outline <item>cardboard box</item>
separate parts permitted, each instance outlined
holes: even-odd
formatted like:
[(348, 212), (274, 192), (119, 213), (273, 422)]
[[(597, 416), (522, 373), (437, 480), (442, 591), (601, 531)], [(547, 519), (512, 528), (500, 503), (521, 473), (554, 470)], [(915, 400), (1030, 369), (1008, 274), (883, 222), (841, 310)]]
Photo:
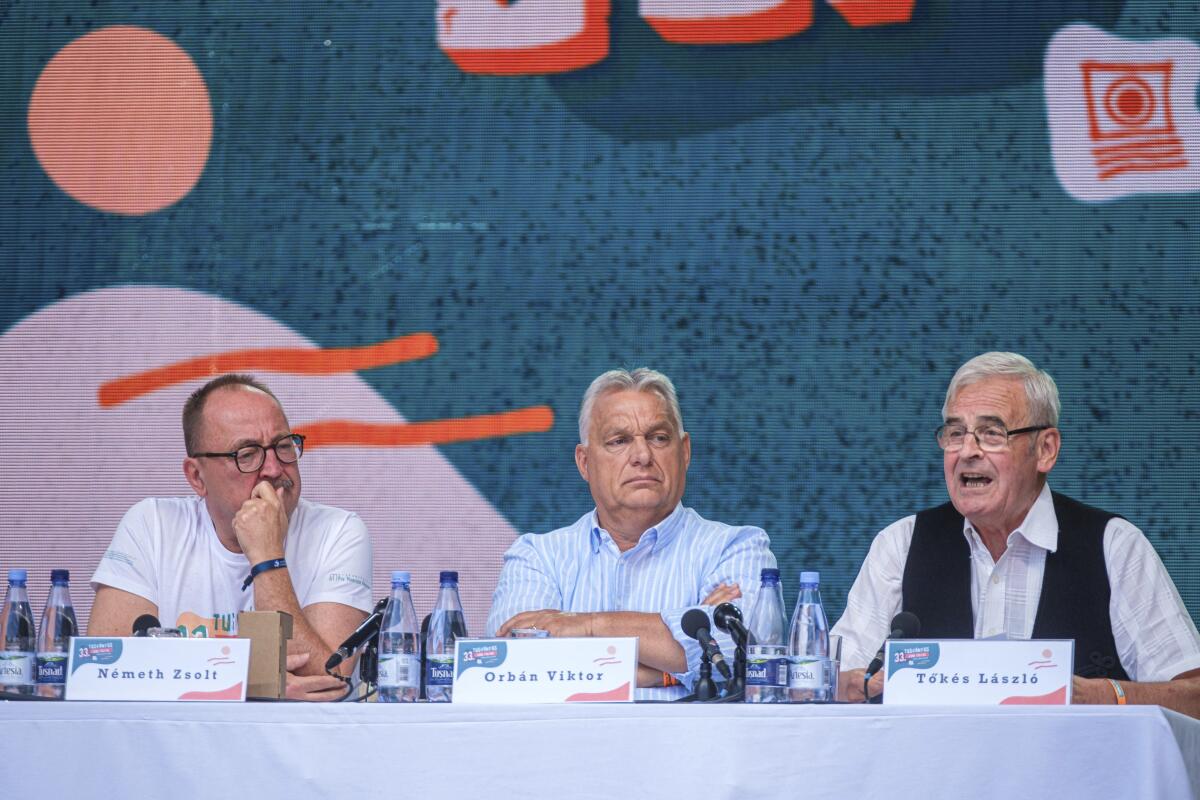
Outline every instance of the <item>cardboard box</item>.
[(293, 618), (288, 613), (269, 611), (239, 612), (238, 619), (238, 638), (248, 638), (251, 642), (247, 699), (282, 699), (286, 692), (286, 668), (287, 642), (293, 635)]

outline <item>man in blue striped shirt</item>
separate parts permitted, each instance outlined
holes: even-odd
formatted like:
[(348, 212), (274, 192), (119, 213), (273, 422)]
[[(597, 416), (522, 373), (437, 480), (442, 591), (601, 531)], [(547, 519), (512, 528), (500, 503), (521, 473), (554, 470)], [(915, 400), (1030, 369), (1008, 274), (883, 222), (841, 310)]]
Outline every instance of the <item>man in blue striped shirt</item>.
[[(681, 630), (681, 618), (689, 608), (713, 605), (757, 592), (762, 568), (777, 566), (766, 534), (761, 528), (727, 525), (707, 520), (681, 503), (691, 451), (673, 384), (664, 374), (645, 368), (607, 371), (591, 383), (581, 405), (576, 463), (597, 507), (570, 526), (547, 533), (522, 535), (506, 553), (488, 621), (489, 634), (505, 636), (514, 628), (541, 628), (556, 636), (637, 636), (639, 640), (638, 699), (673, 699), (685, 695), (696, 678), (701, 648)], [(734, 649), (728, 637), (718, 632), (717, 641), (730, 659)]]

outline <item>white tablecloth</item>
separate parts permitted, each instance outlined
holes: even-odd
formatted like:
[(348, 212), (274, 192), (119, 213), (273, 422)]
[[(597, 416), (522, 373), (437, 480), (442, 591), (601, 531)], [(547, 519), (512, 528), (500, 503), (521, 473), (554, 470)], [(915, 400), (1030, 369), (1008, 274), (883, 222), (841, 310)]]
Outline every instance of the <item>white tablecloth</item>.
[(568, 798), (802, 798), (845, 797), (1152, 798), (1159, 800), (1200, 797), (1200, 722), (1156, 707), (978, 708), (843, 706), (654, 705), (521, 706), (248, 703), (234, 704), (46, 702), (0, 702), (0, 722), (5, 750), (3, 784), (8, 797), (241, 798), (367, 797)]

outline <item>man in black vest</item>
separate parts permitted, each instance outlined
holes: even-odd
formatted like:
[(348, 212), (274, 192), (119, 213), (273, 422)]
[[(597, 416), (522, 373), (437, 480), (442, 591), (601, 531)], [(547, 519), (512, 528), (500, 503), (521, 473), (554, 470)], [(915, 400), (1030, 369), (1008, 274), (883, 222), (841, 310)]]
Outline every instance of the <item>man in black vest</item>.
[[(1073, 700), (1078, 703), (1154, 703), (1200, 717), (1200, 635), (1161, 561), (1141, 531), (1117, 515), (1093, 508), (1050, 490), (1046, 477), (1056, 463), (1060, 446), (1058, 390), (1052, 378), (1021, 355), (986, 352), (959, 368), (948, 388), (937, 440), (944, 453), (944, 473), (951, 502), (895, 522), (877, 536), (849, 594), (846, 611), (832, 632), (843, 635), (843, 699), (861, 700), (864, 669), (888, 634), (894, 614), (910, 611), (921, 621), (921, 638), (964, 638), (1075, 639)], [(872, 683), (872, 694), (880, 691), (881, 672)]]

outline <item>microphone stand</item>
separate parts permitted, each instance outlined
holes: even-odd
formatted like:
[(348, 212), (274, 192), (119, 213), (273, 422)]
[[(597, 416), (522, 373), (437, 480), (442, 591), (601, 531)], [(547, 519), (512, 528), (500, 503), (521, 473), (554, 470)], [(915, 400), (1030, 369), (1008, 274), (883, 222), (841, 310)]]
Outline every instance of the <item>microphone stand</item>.
[(736, 645), (733, 669), (733, 678), (726, 685), (726, 696), (732, 696), (744, 693), (747, 664), (747, 656), (744, 644), (739, 642)]
[(718, 695), (718, 690), (715, 682), (712, 677), (712, 665), (710, 657), (706, 653), (702, 653), (699, 671), (699, 676), (694, 686), (694, 699), (698, 702), (704, 702), (716, 699)]
[(376, 686), (378, 679), (378, 637), (373, 637), (366, 645), (360, 655), (359, 668), (360, 680), (367, 685), (368, 693)]

